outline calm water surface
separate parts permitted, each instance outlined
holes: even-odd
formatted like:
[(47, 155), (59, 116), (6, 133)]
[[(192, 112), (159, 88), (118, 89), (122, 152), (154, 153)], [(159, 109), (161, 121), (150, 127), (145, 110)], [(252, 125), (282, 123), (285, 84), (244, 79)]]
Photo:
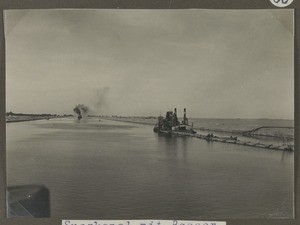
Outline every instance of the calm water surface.
[(43, 184), (51, 191), (51, 216), (78, 219), (143, 219), (147, 218), (166, 219), (198, 219), (239, 218), (293, 218), (293, 153), (280, 151), (269, 150), (223, 143), (209, 143), (204, 140), (188, 137), (180, 137), (174, 138), (160, 137), (152, 131), (152, 126), (139, 124), (93, 119), (84, 119), (79, 122), (73, 118), (63, 119), (47, 120), (13, 123), (7, 124), (7, 185)]

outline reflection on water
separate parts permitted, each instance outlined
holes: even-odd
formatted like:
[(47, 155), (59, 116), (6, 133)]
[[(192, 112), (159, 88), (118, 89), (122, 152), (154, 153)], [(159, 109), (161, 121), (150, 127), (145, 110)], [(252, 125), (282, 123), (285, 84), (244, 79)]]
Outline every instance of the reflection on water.
[(149, 218), (170, 219), (174, 218), (183, 219), (253, 218), (291, 218), (293, 214), (293, 162), (294, 154), (290, 152), (278, 151), (221, 143), (216, 143), (189, 137), (181, 137), (173, 138), (159, 136), (151, 131), (153, 126), (111, 121), (99, 120), (90, 118), (81, 120), (63, 119), (17, 123), (11, 123), (7, 125), (7, 173), (8, 185), (44, 184), (51, 191), (51, 215), (79, 219), (85, 218), (120, 219), (128, 218), (132, 219)]
[(168, 158), (172, 160), (173, 157), (179, 157), (185, 159), (186, 159), (187, 154), (187, 150), (188, 140), (190, 137), (177, 137), (177, 138), (165, 136), (158, 136), (158, 140), (157, 144), (159, 147), (160, 148), (164, 150), (165, 154)]

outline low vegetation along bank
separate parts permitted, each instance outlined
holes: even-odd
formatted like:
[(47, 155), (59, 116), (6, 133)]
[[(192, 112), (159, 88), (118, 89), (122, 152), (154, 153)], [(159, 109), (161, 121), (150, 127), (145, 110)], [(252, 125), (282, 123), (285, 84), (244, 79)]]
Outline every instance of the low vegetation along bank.
[(67, 115), (49, 114), (32, 114), (16, 113), (8, 112), (10, 113), (6, 113), (6, 123), (15, 122), (31, 121), (36, 120), (48, 119), (57, 118), (73, 116), (74, 115)]

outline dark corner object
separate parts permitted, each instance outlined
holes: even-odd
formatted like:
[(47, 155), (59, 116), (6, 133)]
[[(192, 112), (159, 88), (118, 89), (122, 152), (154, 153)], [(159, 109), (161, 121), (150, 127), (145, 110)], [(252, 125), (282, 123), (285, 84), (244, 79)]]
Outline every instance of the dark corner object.
[(45, 187), (41, 185), (27, 185), (23, 186), (15, 186), (7, 187), (7, 218), (26, 217), (50, 217), (50, 201), (49, 190)]

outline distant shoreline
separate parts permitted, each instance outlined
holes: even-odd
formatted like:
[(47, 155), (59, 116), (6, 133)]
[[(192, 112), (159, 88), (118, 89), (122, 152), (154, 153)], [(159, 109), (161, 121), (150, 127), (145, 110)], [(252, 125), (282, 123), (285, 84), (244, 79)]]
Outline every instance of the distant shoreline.
[(154, 123), (151, 121), (138, 121), (128, 120), (128, 118), (124, 118), (118, 117), (120, 118), (108, 117), (101, 117), (101, 118), (113, 121), (124, 122), (134, 123), (138, 124), (153, 125), (153, 127), (156, 123), (155, 121)]
[(57, 118), (62, 118), (66, 116), (14, 116), (10, 117), (6, 116), (6, 123), (23, 122), (31, 121), (42, 120), (47, 120)]
[(21, 122), (31, 121), (40, 120), (47, 119), (45, 118), (32, 118), (30, 119), (26, 119), (12, 120), (6, 120), (6, 123), (10, 123)]

